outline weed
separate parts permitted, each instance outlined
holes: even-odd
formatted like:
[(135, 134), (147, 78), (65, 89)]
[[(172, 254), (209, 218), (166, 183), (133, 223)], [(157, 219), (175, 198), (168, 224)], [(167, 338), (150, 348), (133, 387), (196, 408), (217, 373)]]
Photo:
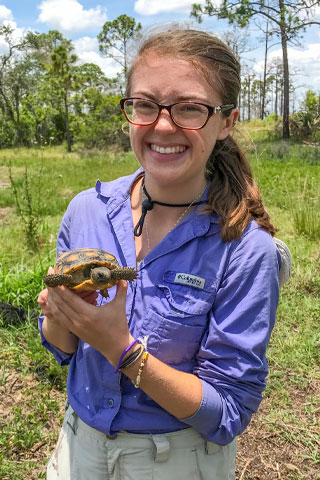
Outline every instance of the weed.
[[(310, 179), (306, 176), (303, 181), (304, 182), (298, 181), (298, 196), (297, 200), (292, 207), (293, 224), (296, 231), (299, 235), (304, 235), (312, 240), (320, 239), (320, 213), (319, 209), (320, 205), (320, 190), (318, 185), (315, 189), (313, 185), (315, 181), (314, 177)], [(301, 182), (303, 184), (301, 189)]]
[(294, 226), (298, 234), (302, 234), (306, 236), (311, 239), (320, 239), (320, 214), (319, 210), (309, 206), (305, 205), (301, 205), (293, 211), (293, 220)]
[(320, 148), (317, 146), (309, 146), (305, 145), (304, 148), (301, 149), (300, 156), (304, 161), (310, 165), (319, 165), (320, 163)]
[(37, 298), (39, 293), (44, 287), (42, 279), (44, 274), (47, 270), (47, 267), (43, 265), (34, 265), (33, 269), (28, 269), (22, 264), (17, 264), (13, 269), (8, 270), (4, 261), (0, 265), (0, 301), (11, 304), (29, 311), (37, 309)]
[(23, 182), (19, 184), (13, 177), (12, 168), (12, 163), (10, 160), (8, 165), (9, 177), (15, 201), (16, 211), (23, 223), (24, 228), (23, 229), (28, 246), (34, 251), (39, 251), (39, 234), (38, 232), (39, 226), (42, 220), (40, 208), (40, 202), (41, 188), (42, 184), (41, 180), (42, 166), (39, 170), (39, 173), (35, 181), (30, 178), (27, 165), (25, 165), (24, 176)]

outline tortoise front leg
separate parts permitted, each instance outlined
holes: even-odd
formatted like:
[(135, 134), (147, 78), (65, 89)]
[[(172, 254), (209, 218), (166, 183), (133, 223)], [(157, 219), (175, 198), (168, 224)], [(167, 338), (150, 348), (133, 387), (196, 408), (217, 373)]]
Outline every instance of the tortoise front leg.
[(111, 278), (113, 281), (116, 280), (125, 280), (132, 281), (136, 279), (137, 277), (137, 272), (134, 268), (130, 267), (122, 267), (111, 270)]
[(72, 276), (67, 274), (48, 274), (43, 277), (44, 283), (49, 287), (54, 287), (62, 285), (70, 286), (72, 280)]

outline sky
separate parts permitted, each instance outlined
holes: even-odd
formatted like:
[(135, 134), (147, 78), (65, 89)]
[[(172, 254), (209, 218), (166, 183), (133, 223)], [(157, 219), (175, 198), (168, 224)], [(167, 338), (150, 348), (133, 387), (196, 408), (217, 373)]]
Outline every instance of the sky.
[[(111, 21), (123, 14), (133, 17), (145, 28), (149, 30), (171, 22), (193, 22), (194, 28), (202, 28), (218, 35), (223, 35), (233, 29), (225, 20), (217, 20), (213, 17), (207, 18), (200, 26), (190, 18), (191, 5), (195, 0), (89, 0), (0, 0), (0, 26), (4, 23), (10, 23), (15, 30), (15, 34), (18, 38), (29, 29), (43, 34), (54, 29), (63, 33), (64, 37), (72, 40), (80, 62), (89, 62), (98, 64), (108, 77), (114, 77), (118, 70), (117, 64), (110, 59), (100, 56), (98, 48), (97, 35), (106, 21)], [(307, 88), (320, 92), (320, 26), (317, 25), (307, 29), (302, 38), (303, 47), (289, 46), (289, 60), (291, 71), (295, 72), (294, 81), (298, 105)], [(247, 51), (244, 56), (248, 65), (249, 72), (262, 72), (264, 51), (261, 31), (251, 22), (249, 30), (250, 37)], [(281, 47), (279, 43), (269, 47), (269, 58), (282, 58)], [(320, 22), (320, 5), (315, 13), (315, 18)], [(0, 38), (0, 54), (5, 50)]]

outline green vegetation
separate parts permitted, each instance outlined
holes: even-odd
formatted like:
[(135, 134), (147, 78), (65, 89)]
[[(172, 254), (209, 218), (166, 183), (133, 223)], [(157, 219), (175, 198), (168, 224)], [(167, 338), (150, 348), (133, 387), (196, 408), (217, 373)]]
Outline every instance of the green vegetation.
[[(99, 66), (93, 63), (81, 63), (74, 51), (74, 45), (57, 30), (51, 30), (47, 33), (26, 32), (22, 37), (9, 25), (0, 25), (0, 40), (5, 47), (0, 55), (0, 148), (44, 146), (62, 146), (65, 141), (69, 152), (81, 146), (90, 149), (104, 149), (114, 146), (129, 150), (128, 138), (120, 134), (124, 120), (118, 101), (125, 93), (124, 79), (141, 35), (141, 24), (124, 14), (104, 24), (97, 38), (101, 54), (114, 60), (120, 68), (116, 78), (107, 78)], [(291, 94), (294, 88), (287, 69), (276, 60), (266, 62), (263, 80), (252, 72), (242, 75), (240, 100), (242, 120), (251, 120), (256, 117), (263, 119), (270, 113), (279, 121), (269, 123), (278, 137), (291, 137), (319, 141), (320, 103), (320, 92), (306, 91), (297, 112), (289, 116), (289, 89)], [(274, 36), (278, 36), (283, 26), (293, 40), (302, 26), (299, 21), (300, 7), (303, 2), (306, 15), (312, 12), (304, 0), (299, 6), (292, 5), (284, 15), (276, 9)], [(228, 17), (231, 23), (245, 25), (255, 15), (270, 18), (268, 11), (269, 6), (261, 2), (261, 11), (253, 12), (249, 2), (243, 1), (243, 7), (232, 13), (225, 5), (235, 3), (225, 1), (219, 12), (222, 18)], [(219, 10), (211, 9), (209, 0), (204, 8), (194, 5), (193, 15), (199, 19), (204, 15), (217, 15)], [(229, 31), (226, 40), (242, 61), (240, 48), (241, 40)], [(287, 36), (281, 34), (282, 42)], [(266, 42), (271, 34), (266, 33)], [(244, 66), (243, 72), (249, 69)], [(307, 26), (304, 19), (302, 23)]]
[[(30, 314), (29, 320), (11, 325), (3, 321), (0, 327), (0, 478), (14, 480), (44, 478), (45, 463), (54, 445), (63, 413), (65, 394), (66, 369), (61, 369), (40, 343), (35, 319), (30, 315), (37, 307), (37, 295), (43, 287), (42, 276), (55, 257), (55, 241), (61, 218), (70, 199), (80, 191), (95, 185), (98, 176), (102, 182), (133, 172), (138, 166), (132, 153), (91, 151), (79, 150), (68, 155), (62, 147), (0, 150), (0, 300), (28, 310)], [(275, 119), (239, 125), (239, 138), (248, 154), (264, 199), (273, 221), (279, 229), (277, 236), (289, 245), (293, 258), (293, 271), (290, 282), (282, 289), (276, 324), (268, 353), (270, 376), (261, 413), (256, 415), (250, 428), (239, 440), (239, 450), (244, 456), (239, 455), (239, 475), (244, 472), (242, 480), (249, 480), (244, 471), (253, 465), (263, 473), (261, 479), (285, 478), (295, 480), (316, 480), (320, 461), (318, 450), (320, 440), (318, 420), (320, 396), (320, 335), (319, 331), (320, 303), (320, 151), (314, 146), (274, 140), (270, 133)], [(37, 248), (30, 241), (30, 231), (26, 230), (25, 224), (34, 215), (37, 220), (36, 227)], [(12, 189), (9, 173), (9, 165), (16, 192)], [(256, 441), (251, 444), (250, 439), (254, 433)], [(26, 167), (28, 174), (28, 188), (26, 184)]]
[[(33, 265), (36, 260), (43, 268), (54, 259), (55, 239), (62, 216), (70, 200), (80, 191), (95, 185), (98, 177), (103, 181), (107, 181), (133, 171), (137, 168), (137, 163), (132, 153), (107, 153), (80, 150), (76, 153), (67, 154), (62, 147), (53, 147), (40, 149), (0, 150), (0, 182), (2, 174), (3, 182), (8, 186), (0, 189), (0, 208), (8, 209), (1, 225), (0, 251), (5, 252), (5, 262), (7, 266), (20, 264), (21, 260), (28, 265)], [(38, 238), (37, 249), (34, 249), (30, 238), (30, 229), (26, 230), (25, 225), (30, 223), (35, 226)], [(10, 188), (9, 168), (14, 184), (14, 189)], [(27, 167), (28, 173), (28, 183), (25, 173)], [(23, 219), (19, 211), (23, 212)], [(33, 218), (37, 219), (36, 225)]]

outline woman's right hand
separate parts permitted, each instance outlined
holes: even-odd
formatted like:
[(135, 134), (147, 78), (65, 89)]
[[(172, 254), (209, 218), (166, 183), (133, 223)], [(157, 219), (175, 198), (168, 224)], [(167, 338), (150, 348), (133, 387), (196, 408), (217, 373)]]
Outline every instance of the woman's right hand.
[[(43, 315), (47, 317), (49, 316), (51, 320), (59, 320), (52, 318), (52, 314), (50, 308), (48, 304), (48, 289), (46, 288), (40, 292), (38, 296), (38, 303), (41, 308)], [(92, 305), (96, 305), (97, 303), (98, 294), (97, 291), (73, 290), (71, 291), (79, 296), (88, 303)], [(48, 274), (54, 274), (54, 269), (51, 267), (48, 268)]]
[[(48, 342), (66, 353), (72, 353), (76, 350), (78, 342), (78, 338), (61, 324), (60, 320), (56, 313), (57, 311), (53, 300), (47, 287), (40, 292), (38, 298), (38, 303), (41, 308), (44, 319), (42, 325), (42, 331)], [(80, 297), (88, 303), (96, 306), (98, 294), (96, 291), (70, 291)], [(54, 270), (51, 266), (48, 270), (48, 274), (54, 274)]]

